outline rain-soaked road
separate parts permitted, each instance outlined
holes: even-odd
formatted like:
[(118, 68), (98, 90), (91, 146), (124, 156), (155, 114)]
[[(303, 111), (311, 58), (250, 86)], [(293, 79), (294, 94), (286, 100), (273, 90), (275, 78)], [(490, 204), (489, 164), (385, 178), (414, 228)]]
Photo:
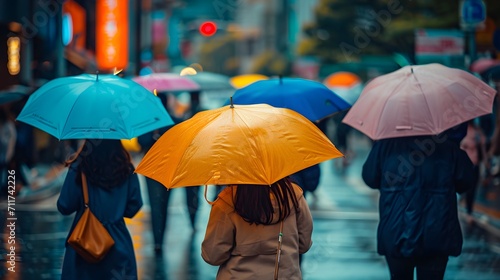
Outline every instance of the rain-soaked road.
[[(343, 174), (335, 167), (336, 161), (322, 163), (322, 177), (320, 186), (314, 196), (308, 196), (314, 218), (313, 247), (304, 257), (302, 265), (304, 280), (324, 279), (367, 280), (389, 279), (386, 263), (383, 258), (377, 255), (375, 237), (378, 217), (377, 212), (377, 192), (364, 186), (359, 176), (361, 167), (368, 150), (367, 141), (354, 139), (358, 145), (357, 154), (353, 162)], [(139, 272), (139, 279), (207, 280), (215, 278), (217, 268), (204, 263), (200, 255), (200, 247), (210, 207), (203, 200), (197, 222), (198, 231), (192, 232), (184, 202), (184, 192), (178, 189), (173, 191), (169, 213), (163, 258), (156, 257), (152, 249), (152, 238), (149, 221), (149, 206), (145, 206), (134, 219), (126, 221), (133, 237)], [(25, 206), (16, 204), (16, 225), (15, 272), (6, 271), (4, 279), (60, 279), (60, 270), (64, 249), (64, 241), (73, 217), (65, 217), (59, 214), (55, 207), (56, 196), (39, 203)], [(450, 259), (445, 279), (464, 279), (489, 280), (500, 279), (500, 241), (477, 227), (464, 226), (465, 243), (462, 256)], [(131, 279), (117, 270), (114, 280)], [(148, 197), (144, 189), (143, 196), (146, 203)], [(4, 262), (5, 268), (11, 267), (10, 263)], [(10, 233), (6, 232), (3, 237), (8, 238)]]

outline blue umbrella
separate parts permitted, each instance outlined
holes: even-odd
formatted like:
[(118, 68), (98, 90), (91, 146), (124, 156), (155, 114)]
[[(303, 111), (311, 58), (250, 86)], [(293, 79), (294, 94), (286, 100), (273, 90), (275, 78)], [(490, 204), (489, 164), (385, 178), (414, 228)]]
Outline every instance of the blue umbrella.
[[(311, 121), (318, 121), (327, 117), (337, 112), (350, 108), (352, 106), (321, 83), (315, 81), (297, 78), (274, 78), (255, 82), (243, 88), (237, 90), (232, 98), (232, 103), (237, 104), (246, 105), (264, 103), (276, 107), (291, 109), (301, 114)], [(225, 101), (227, 105), (231, 101)]]
[(61, 140), (68, 139), (129, 139), (166, 126), (173, 125), (173, 121), (157, 96), (133, 81), (113, 75), (98, 75), (82, 74), (82, 75), (59, 78), (46, 83), (31, 95), (17, 119), (40, 129)]

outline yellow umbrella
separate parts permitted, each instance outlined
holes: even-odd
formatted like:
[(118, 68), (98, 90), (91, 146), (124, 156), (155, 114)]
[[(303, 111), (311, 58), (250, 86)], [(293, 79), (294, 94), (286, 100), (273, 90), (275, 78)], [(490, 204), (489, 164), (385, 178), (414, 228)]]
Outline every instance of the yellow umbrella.
[(202, 185), (255, 184), (272, 184), (280, 179), (312, 165), (343, 155), (315, 125), (303, 116), (290, 109), (277, 108), (264, 104), (229, 106), (200, 112), (186, 121), (176, 125), (161, 136), (144, 157), (138, 166), (136, 172), (162, 183), (167, 188)]
[(138, 139), (136, 136), (135, 138), (129, 139), (123, 139), (121, 140), (122, 144), (127, 151), (132, 152), (139, 152), (141, 151), (141, 147), (138, 141)]
[(245, 74), (241, 75), (235, 76), (230, 79), (230, 82), (234, 88), (239, 89), (251, 84), (257, 81), (263, 80), (267, 80), (268, 78), (267, 76), (259, 74)]

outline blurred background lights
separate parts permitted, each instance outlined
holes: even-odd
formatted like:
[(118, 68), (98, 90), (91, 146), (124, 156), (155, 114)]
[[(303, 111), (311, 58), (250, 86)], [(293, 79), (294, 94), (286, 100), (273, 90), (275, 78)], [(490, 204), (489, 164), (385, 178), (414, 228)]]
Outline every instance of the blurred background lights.
[(73, 24), (71, 15), (68, 13), (64, 13), (62, 17), (62, 41), (64, 46), (68, 46), (71, 43), (73, 35), (72, 33), (73, 31)]
[(181, 76), (192, 75), (196, 75), (197, 73), (197, 72), (194, 68), (190, 67), (185, 67), (185, 68), (181, 70), (180, 74)]
[(7, 64), (7, 68), (9, 72), (9, 74), (13, 75), (17, 75), (20, 71), (20, 38), (18, 37), (10, 37), (7, 41), (7, 57), (8, 59)]
[(217, 26), (214, 22), (210, 21), (205, 21), (200, 25), (199, 30), (201, 35), (209, 37), (215, 34), (217, 30)]

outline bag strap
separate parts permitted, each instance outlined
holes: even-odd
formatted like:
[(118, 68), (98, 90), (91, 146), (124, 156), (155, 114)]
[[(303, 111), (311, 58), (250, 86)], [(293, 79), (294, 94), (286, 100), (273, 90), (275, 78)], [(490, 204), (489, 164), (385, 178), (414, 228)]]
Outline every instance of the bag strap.
[(280, 230), (278, 238), (278, 244), (276, 257), (275, 262), (274, 280), (278, 280), (279, 266), (280, 261), (282, 244), (283, 228), (283, 219), (280, 224)]
[(84, 205), (87, 209), (89, 207), (88, 202), (89, 204), (88, 191), (87, 180), (86, 175), (82, 172), (81, 171), (82, 185), (84, 200)]

